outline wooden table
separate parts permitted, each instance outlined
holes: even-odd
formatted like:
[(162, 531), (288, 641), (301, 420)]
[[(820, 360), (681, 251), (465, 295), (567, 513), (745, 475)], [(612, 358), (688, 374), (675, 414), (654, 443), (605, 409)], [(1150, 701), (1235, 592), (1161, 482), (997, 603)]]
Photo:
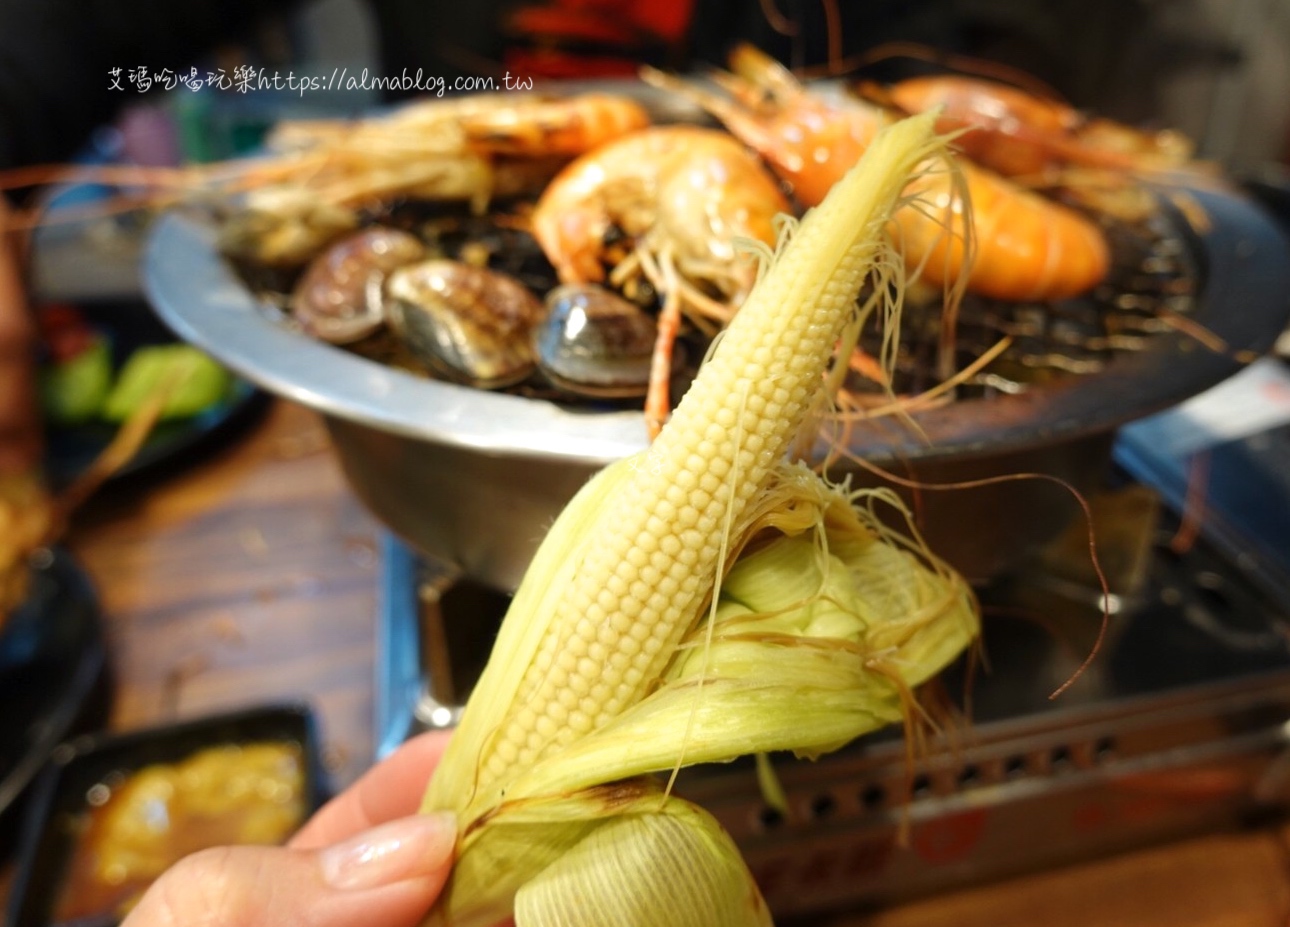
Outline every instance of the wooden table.
[(125, 729), (276, 700), (309, 700), (317, 710), (333, 779), (341, 787), (367, 767), (371, 753), (373, 646), (378, 573), (377, 524), (348, 490), (330, 452), (322, 423), (311, 413), (290, 403), (275, 402), (251, 430), (200, 462), (149, 485), (127, 485), (124, 490), (107, 489), (77, 516), (68, 540), (71, 549), (94, 578), (101, 600), (117, 687), (109, 724)]
[[(111, 726), (129, 728), (277, 699), (307, 699), (316, 707), (335, 784), (343, 787), (368, 765), (372, 747), (372, 667), (378, 568), (378, 526), (346, 488), (317, 417), (296, 406), (278, 401), (251, 431), (214, 455), (148, 487), (105, 493), (80, 514), (68, 541), (94, 578), (102, 600), (117, 679)], [(1125, 927), (1284, 927), (1290, 923), (1290, 860), (1285, 833), (1270, 830), (1205, 838), (936, 898), (871, 915), (820, 921), (835, 927), (987, 927), (1121, 925)]]

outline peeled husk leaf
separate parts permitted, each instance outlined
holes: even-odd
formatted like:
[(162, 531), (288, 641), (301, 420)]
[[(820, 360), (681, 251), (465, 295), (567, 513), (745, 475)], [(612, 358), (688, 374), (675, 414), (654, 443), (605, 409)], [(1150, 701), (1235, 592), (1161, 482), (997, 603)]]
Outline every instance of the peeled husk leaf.
[(601, 927), (608, 924), (634, 924), (643, 927), (736, 927), (771, 923), (766, 905), (750, 878), (737, 848), (716, 821), (691, 803), (671, 799), (660, 806), (659, 795), (647, 795), (633, 804), (642, 810), (623, 810), (603, 823), (517, 892), (515, 903), (515, 920), (529, 927)]
[[(768, 912), (732, 840), (708, 813), (688, 802), (665, 796), (657, 780), (637, 779), (586, 789), (570, 795), (508, 802), (488, 824), (464, 835), (461, 859), (449, 887), (428, 923), (484, 927), (498, 923), (513, 912), (517, 924), (571, 927), (611, 924), (639, 924), (643, 927), (729, 927), (770, 924)], [(659, 899), (674, 899), (675, 905), (659, 905)]]

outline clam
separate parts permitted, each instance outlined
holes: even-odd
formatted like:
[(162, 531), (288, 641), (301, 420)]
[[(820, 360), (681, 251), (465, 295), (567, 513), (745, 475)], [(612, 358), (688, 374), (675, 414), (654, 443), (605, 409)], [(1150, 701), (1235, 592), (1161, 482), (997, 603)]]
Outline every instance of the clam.
[(587, 284), (568, 284), (553, 289), (546, 298), (546, 316), (536, 331), (534, 341), (538, 367), (552, 384), (571, 393), (602, 398), (624, 398), (644, 396), (647, 392), (657, 328), (654, 319), (638, 306), (604, 287)]
[(374, 333), (384, 321), (382, 286), (388, 273), (423, 257), (424, 247), (416, 237), (398, 230), (375, 226), (345, 238), (328, 248), (309, 265), (294, 289), (290, 299), (291, 312), (306, 331), (322, 340), (335, 344), (348, 344)]
[(481, 267), (444, 259), (431, 259), (400, 268), (391, 274), (385, 284), (386, 307), (391, 326), (412, 354), (432, 371), (450, 380), (492, 390), (520, 383), (531, 374), (535, 366), (531, 332), (543, 313), (542, 302), (526, 287), (509, 276)]

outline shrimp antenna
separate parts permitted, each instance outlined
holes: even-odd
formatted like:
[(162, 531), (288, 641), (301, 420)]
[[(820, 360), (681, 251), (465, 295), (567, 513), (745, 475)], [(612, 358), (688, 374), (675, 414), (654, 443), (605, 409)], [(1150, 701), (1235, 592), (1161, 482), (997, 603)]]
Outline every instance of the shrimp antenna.
[(820, 0), (825, 22), (827, 49), (827, 61), (828, 73), (833, 76), (842, 72), (842, 28), (839, 8), (836, 0)]
[(759, 9), (766, 21), (774, 31), (787, 37), (796, 37), (800, 31), (800, 27), (798, 23), (784, 15), (776, 6), (774, 0), (759, 0)]
[[(897, 58), (908, 58), (967, 75), (996, 81), (1016, 87), (1044, 100), (1067, 103), (1067, 98), (1051, 84), (1019, 68), (999, 62), (935, 49), (919, 43), (895, 41), (881, 44), (870, 49), (847, 56), (829, 64), (823, 71), (823, 76), (836, 76), (857, 71), (881, 62)], [(820, 69), (814, 69), (809, 73), (802, 73), (802, 77), (818, 75)]]

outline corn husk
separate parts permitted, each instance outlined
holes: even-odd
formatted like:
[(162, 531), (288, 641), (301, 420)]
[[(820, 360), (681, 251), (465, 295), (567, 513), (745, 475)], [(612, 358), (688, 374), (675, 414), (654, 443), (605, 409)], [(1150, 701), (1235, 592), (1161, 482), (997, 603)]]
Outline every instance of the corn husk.
[[(662, 774), (687, 766), (782, 750), (813, 758), (903, 717), (911, 692), (961, 652), (978, 632), (976, 604), (966, 584), (916, 544), (880, 526), (859, 499), (785, 457), (821, 389), (831, 347), (849, 320), (860, 279), (884, 259), (882, 230), (910, 175), (937, 147), (931, 116), (909, 119), (880, 136), (863, 161), (780, 250), (654, 446), (599, 473), (569, 504), (543, 542), (506, 616), (491, 658), (427, 793), (424, 808), (455, 810), (461, 829), (455, 871), (428, 924), (484, 926), (513, 916), (518, 927), (537, 925), (755, 925), (771, 923), (768, 910), (734, 844), (710, 815), (669, 793)], [(604, 674), (621, 698), (589, 729), (553, 726), (538, 694), (567, 649), (619, 643), (611, 628), (628, 627), (617, 592), (587, 600), (611, 610), (591, 645), (561, 624), (586, 617), (570, 604), (570, 591), (602, 560), (642, 499), (663, 501), (639, 518), (648, 555), (633, 546), (626, 557), (652, 564), (685, 538), (699, 585), (671, 583), (658, 636), (667, 643), (644, 677)], [(675, 494), (660, 478), (695, 483), (708, 509), (668, 526)], [(794, 357), (778, 372), (775, 346), (798, 326), (810, 329), (811, 358)], [(751, 352), (771, 366), (741, 367), (742, 352)], [(668, 477), (674, 459), (693, 461), (693, 468)], [(580, 704), (596, 709), (595, 685)], [(726, 455), (709, 467), (708, 454)]]

